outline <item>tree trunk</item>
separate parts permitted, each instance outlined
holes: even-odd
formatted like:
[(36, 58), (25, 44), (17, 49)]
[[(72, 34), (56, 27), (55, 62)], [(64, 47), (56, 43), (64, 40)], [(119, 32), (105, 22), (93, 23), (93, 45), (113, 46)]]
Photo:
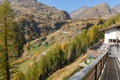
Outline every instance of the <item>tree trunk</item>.
[(5, 30), (4, 37), (5, 42), (4, 40), (5, 44), (4, 42), (5, 48), (5, 57), (6, 69), (6, 76), (7, 78), (5, 79), (10, 80), (10, 76), (9, 65), (9, 59), (8, 52), (8, 48), (7, 35), (8, 37), (7, 32), (7, 26), (6, 17), (5, 19), (5, 26), (4, 30), (5, 28), (4, 32)]

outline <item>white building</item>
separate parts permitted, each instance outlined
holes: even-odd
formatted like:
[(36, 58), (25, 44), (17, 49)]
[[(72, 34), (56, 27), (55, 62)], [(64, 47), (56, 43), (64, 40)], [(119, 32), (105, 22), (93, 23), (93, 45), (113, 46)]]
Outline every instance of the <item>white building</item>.
[(120, 24), (113, 24), (115, 25), (110, 25), (112, 26), (99, 30), (101, 31), (105, 31), (104, 40), (105, 45), (106, 44), (110, 43), (111, 44), (116, 44), (120, 43)]

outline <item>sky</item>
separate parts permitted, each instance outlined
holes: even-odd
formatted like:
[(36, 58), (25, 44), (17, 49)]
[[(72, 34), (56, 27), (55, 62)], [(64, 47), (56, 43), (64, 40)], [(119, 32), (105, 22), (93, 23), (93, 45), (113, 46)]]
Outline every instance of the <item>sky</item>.
[(120, 0), (38, 0), (38, 1), (43, 3), (49, 6), (51, 6), (55, 7), (60, 10), (64, 10), (68, 12), (71, 12), (78, 9), (83, 6), (91, 7), (97, 4), (102, 3), (103, 3), (103, 2), (108, 4), (109, 5), (113, 7), (119, 4), (120, 4)]

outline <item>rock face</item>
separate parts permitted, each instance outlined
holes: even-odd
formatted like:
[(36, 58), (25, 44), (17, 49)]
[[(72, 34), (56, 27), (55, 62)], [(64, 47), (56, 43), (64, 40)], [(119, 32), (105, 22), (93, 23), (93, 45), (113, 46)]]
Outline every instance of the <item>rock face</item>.
[[(71, 19), (69, 14), (68, 13), (64, 11), (58, 10), (56, 8), (47, 6), (48, 5), (43, 4), (39, 2), (36, 1), (38, 0), (8, 0), (10, 1), (15, 14), (15, 20), (21, 28), (21, 30), (22, 30), (24, 34), (23, 34), (25, 39), (27, 40), (25, 41), (30, 41), (39, 37), (41, 37), (49, 34), (50, 33), (55, 31), (61, 28), (61, 25), (66, 24), (64, 23), (68, 22), (66, 21)], [(3, 0), (0, 0), (1, 1)]]
[(78, 19), (83, 16), (84, 16), (84, 14), (89, 8), (85, 6), (81, 7), (81, 8), (70, 13), (72, 19)]
[(72, 12), (73, 13), (70, 13), (72, 19), (93, 19), (100, 18), (105, 19), (109, 18), (114, 15), (118, 14), (118, 12), (114, 9), (112, 8), (108, 5), (104, 3), (101, 3), (93, 7), (87, 8), (89, 7), (83, 7), (77, 10)]

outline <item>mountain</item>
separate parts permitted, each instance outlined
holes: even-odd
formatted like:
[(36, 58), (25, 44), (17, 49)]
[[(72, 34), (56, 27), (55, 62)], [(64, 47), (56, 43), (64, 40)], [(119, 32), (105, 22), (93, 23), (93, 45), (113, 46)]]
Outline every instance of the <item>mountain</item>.
[(114, 9), (112, 8), (108, 5), (104, 3), (101, 3), (95, 6), (87, 8), (89, 7), (82, 7), (79, 9), (70, 13), (71, 18), (75, 20), (78, 19), (93, 19), (100, 18), (105, 19), (110, 18), (110, 17), (115, 15), (119, 13)]
[[(39, 37), (45, 36), (59, 29), (60, 29), (63, 24), (67, 23), (67, 21), (71, 19), (69, 14), (65, 11), (59, 10), (54, 7), (51, 7), (46, 5), (39, 2), (36, 1), (38, 0), (9, 0), (11, 3), (11, 5), (15, 15), (15, 21), (17, 22), (21, 29), (23, 33), (23, 35), (25, 39), (25, 41), (30, 41), (35, 39)], [(0, 0), (0, 1), (4, 1), (2, 0)]]
[(72, 19), (76, 19), (81, 16), (85, 14), (83, 13), (86, 12), (89, 8), (85, 6), (81, 7), (81, 8), (70, 13), (70, 14), (72, 18)]
[(37, 44), (41, 44), (39, 45), (47, 43), (49, 45), (51, 45), (55, 43), (59, 43), (57, 42), (62, 43), (67, 42), (71, 40), (79, 34), (80, 34), (83, 29), (89, 29), (89, 27), (93, 26), (91, 25), (96, 25), (100, 24), (104, 22), (104, 20), (94, 19), (90, 20), (86, 20), (80, 21), (72, 21), (62, 26), (62, 28), (46, 36), (39, 38), (36, 39), (30, 42), (30, 43), (34, 44), (32, 43)]
[(120, 13), (120, 4), (114, 7), (112, 8), (114, 9)]

